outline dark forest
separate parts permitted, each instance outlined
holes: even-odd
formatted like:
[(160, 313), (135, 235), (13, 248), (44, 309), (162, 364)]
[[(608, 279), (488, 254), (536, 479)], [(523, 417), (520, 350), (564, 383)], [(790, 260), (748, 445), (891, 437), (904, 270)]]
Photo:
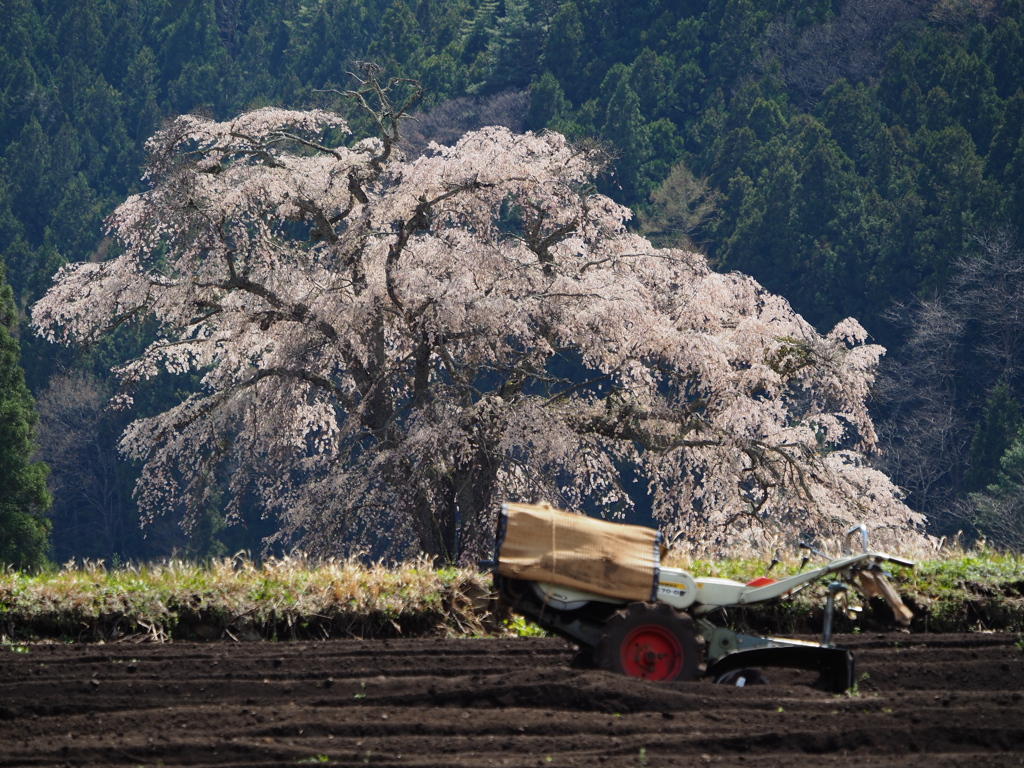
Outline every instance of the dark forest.
[[(129, 0), (12, 0), (0, 8), (0, 250), (9, 288), (0, 293), (0, 348), (20, 351), (20, 365), (0, 362), (0, 404), (21, 438), (35, 431), (38, 450), (14, 459), (21, 502), (0, 502), (0, 525), (27, 530), (34, 554), (22, 561), (0, 549), (0, 561), (31, 565), (50, 527), (50, 559), (101, 558), (113, 563), (182, 553), (199, 559), (259, 548), (274, 526), (254, 505), (239, 524), (226, 526), (217, 492), (189, 531), (169, 515), (141, 528), (132, 491), (140, 468), (118, 457), (116, 444), (129, 416), (105, 407), (114, 389), (110, 366), (148, 344), (153, 329), (130, 324), (97, 345), (59, 350), (29, 330), (30, 311), (64, 263), (105, 260), (115, 246), (105, 233), (103, 219), (140, 186), (148, 139), (168, 118), (194, 112), (221, 119), (261, 106), (341, 109), (355, 129), (367, 118), (333, 96), (361, 61), (373, 61), (390, 75), (419, 80), (426, 94), (403, 137), (407, 154), (495, 123), (519, 132), (555, 130), (579, 142), (602, 142), (613, 159), (598, 189), (634, 211), (633, 227), (659, 245), (701, 250), (718, 271), (742, 271), (785, 298), (821, 331), (852, 315), (888, 350), (871, 403), (884, 450), (872, 460), (905, 490), (908, 505), (930, 517), (930, 533), (1024, 548), (1024, 81), (1024, 11), (1020, 0), (768, 0), (634, 0)], [(136, 394), (136, 415), (157, 412), (197, 383), (183, 376), (158, 378)], [(40, 488), (40, 461), (49, 467), (48, 494)]]

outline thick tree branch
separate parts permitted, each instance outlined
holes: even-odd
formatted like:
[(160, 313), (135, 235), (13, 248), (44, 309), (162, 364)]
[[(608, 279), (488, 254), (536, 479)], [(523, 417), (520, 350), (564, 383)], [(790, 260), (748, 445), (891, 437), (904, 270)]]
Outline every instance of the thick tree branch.
[(387, 293), (394, 307), (400, 310), (405, 309), (405, 304), (398, 295), (397, 290), (396, 272), (400, 258), (412, 235), (417, 232), (429, 229), (431, 225), (430, 215), (434, 206), (470, 190), (486, 188), (493, 185), (474, 180), (454, 186), (449, 190), (430, 199), (421, 196), (417, 205), (408, 219), (397, 223), (397, 231), (395, 239), (389, 244), (385, 268), (385, 283)]

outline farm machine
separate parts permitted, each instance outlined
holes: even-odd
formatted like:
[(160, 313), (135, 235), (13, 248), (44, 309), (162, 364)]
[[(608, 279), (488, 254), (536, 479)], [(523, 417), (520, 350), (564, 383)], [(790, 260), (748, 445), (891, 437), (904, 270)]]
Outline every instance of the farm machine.
[[(912, 561), (868, 549), (868, 531), (862, 524), (847, 531), (842, 556), (832, 559), (805, 543), (804, 567), (813, 555), (826, 560), (822, 565), (777, 580), (763, 576), (746, 582), (693, 576), (685, 570), (660, 566), (664, 550), (660, 533), (650, 528), (613, 523), (557, 510), (548, 505), (504, 504), (501, 511), (494, 560), (486, 563), (493, 570), (496, 589), (511, 608), (545, 629), (578, 645), (582, 655), (597, 667), (628, 676), (657, 681), (690, 681), (706, 675), (717, 682), (739, 685), (766, 682), (759, 667), (785, 667), (818, 670), (820, 686), (839, 693), (854, 684), (854, 664), (851, 652), (832, 644), (832, 624), (839, 600), (850, 586), (869, 597), (882, 597), (889, 603), (898, 622), (909, 625), (912, 614), (886, 579), (882, 564), (912, 567)], [(743, 634), (728, 627), (728, 609), (750, 607), (787, 599), (809, 585), (828, 578), (822, 642)]]

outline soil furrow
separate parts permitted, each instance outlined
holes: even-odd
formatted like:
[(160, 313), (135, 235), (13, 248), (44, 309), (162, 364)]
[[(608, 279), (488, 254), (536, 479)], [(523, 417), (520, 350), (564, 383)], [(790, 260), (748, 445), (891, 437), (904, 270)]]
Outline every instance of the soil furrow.
[(333, 641), (291, 643), (127, 644), (100, 646), (35, 645), (0, 648), (0, 766), (293, 766), (302, 764), (436, 766), (772, 766), (840, 765), (929, 767), (1023, 764), (1024, 754), (1024, 656), (1017, 636), (988, 634), (947, 636), (894, 633), (839, 638), (856, 653), (858, 688), (838, 696), (815, 689), (811, 673), (765, 669), (770, 685), (733, 689), (708, 682), (656, 684), (570, 667), (573, 649), (556, 639)]

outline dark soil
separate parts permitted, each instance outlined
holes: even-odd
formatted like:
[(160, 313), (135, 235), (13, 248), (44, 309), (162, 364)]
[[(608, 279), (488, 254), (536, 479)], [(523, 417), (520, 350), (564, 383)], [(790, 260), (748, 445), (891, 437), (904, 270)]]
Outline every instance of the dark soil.
[(838, 696), (812, 688), (812, 675), (765, 669), (770, 685), (740, 688), (719, 686), (707, 681), (659, 685), (571, 667), (572, 648), (554, 639), (340, 641), (273, 643), (38, 645), (0, 647), (0, 766), (255, 766), (312, 764), (426, 766), (788, 766), (997, 766), (1024, 764), (1024, 657), (1014, 634), (917, 635), (892, 633), (839, 637), (856, 654), (858, 690)]

